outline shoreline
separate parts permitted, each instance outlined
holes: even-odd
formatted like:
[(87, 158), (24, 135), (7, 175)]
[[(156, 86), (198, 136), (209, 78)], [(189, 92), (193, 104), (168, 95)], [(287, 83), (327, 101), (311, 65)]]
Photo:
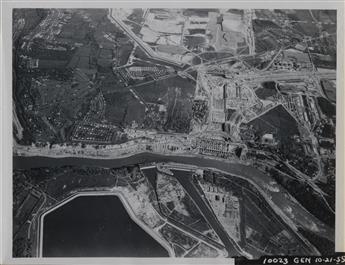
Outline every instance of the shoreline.
[(71, 201), (79, 197), (86, 196), (115, 196), (119, 198), (122, 204), (129, 216), (132, 220), (134, 222), (160, 244), (163, 248), (167, 250), (169, 257), (175, 257), (175, 255), (168, 243), (154, 233), (154, 229), (151, 230), (147, 228), (147, 225), (143, 223), (140, 219), (137, 218), (133, 210), (130, 205), (121, 191), (110, 191), (93, 191), (77, 192), (68, 197), (62, 201), (58, 204), (41, 214), (39, 218), (39, 256), (37, 257), (43, 258), (43, 244), (44, 222), (44, 217), (48, 214), (52, 212), (66, 204)]

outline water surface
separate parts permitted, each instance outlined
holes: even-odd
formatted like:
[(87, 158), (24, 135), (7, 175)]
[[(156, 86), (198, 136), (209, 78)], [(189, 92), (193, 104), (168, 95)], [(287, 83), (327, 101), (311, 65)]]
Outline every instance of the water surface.
[(43, 257), (168, 257), (168, 252), (162, 246), (131, 219), (118, 196), (99, 196), (81, 196), (74, 199), (52, 212), (47, 214), (44, 218), (43, 241)]

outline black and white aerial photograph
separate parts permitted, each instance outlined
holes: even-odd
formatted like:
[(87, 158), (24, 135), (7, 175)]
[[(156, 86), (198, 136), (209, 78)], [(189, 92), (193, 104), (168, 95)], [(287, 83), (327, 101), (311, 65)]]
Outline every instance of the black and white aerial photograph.
[(244, 258), (253, 260), (265, 256), (319, 256), (335, 254), (335, 167), (337, 10), (301, 9), (151, 8), (14, 8), (12, 15), (12, 121), (13, 125), (12, 226), (12, 258), (126, 257), (131, 258)]

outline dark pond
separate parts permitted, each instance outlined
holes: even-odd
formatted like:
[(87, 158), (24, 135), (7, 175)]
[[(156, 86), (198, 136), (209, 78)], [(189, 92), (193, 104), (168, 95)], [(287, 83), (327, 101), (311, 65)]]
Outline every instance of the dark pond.
[(119, 198), (115, 196), (103, 196), (81, 196), (74, 199), (45, 216), (44, 220), (43, 247), (43, 257), (168, 257), (168, 252), (162, 246), (131, 219)]

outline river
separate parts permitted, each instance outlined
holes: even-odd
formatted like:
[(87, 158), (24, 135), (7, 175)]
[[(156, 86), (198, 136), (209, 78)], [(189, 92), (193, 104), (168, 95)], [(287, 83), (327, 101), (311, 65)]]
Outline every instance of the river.
[(188, 164), (200, 167), (212, 168), (223, 171), (236, 176), (240, 176), (251, 181), (265, 191), (265, 192), (273, 203), (283, 210), (285, 215), (292, 219), (295, 224), (309, 230), (313, 227), (313, 232), (334, 242), (334, 229), (331, 229), (316, 218), (297, 202), (293, 199), (287, 199), (288, 193), (285, 189), (280, 186), (278, 191), (271, 190), (267, 188), (268, 183), (275, 182), (271, 177), (254, 167), (229, 161), (218, 160), (199, 156), (187, 156), (165, 155), (146, 152), (124, 158), (114, 159), (99, 159), (74, 157), (56, 158), (37, 156), (13, 156), (13, 169), (27, 169), (40, 167), (79, 166), (92, 166), (110, 168), (115, 168), (129, 165), (138, 164), (166, 162), (173, 162), (183, 164)]

